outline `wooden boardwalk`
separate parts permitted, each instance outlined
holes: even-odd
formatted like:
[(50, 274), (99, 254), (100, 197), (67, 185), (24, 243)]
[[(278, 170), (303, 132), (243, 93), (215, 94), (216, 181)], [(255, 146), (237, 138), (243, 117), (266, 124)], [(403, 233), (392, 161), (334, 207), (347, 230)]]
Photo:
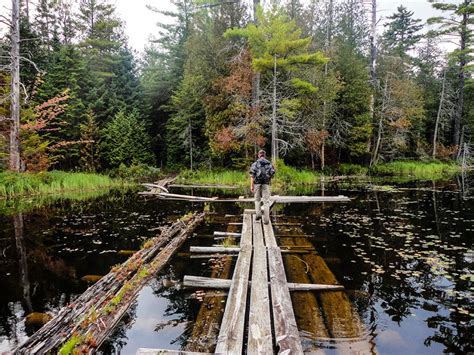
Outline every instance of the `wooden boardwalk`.
[[(240, 238), (240, 246), (229, 248), (218, 246), (201, 248), (197, 247), (191, 249), (191, 253), (238, 253), (232, 279), (221, 279), (191, 276), (184, 276), (184, 286), (189, 287), (220, 289), (229, 289), (224, 313), (217, 340), (215, 353), (224, 354), (270, 354), (274, 353), (291, 354), (303, 354), (303, 349), (290, 296), (290, 291), (299, 290), (312, 290), (339, 291), (344, 288), (339, 285), (302, 284), (288, 283), (283, 262), (282, 251), (277, 244), (271, 222), (266, 225), (259, 221), (255, 221), (254, 210), (245, 210), (243, 214), (242, 233), (228, 233), (231, 237)], [(184, 352), (160, 349), (139, 349), (136, 354), (190, 354), (193, 352)]]

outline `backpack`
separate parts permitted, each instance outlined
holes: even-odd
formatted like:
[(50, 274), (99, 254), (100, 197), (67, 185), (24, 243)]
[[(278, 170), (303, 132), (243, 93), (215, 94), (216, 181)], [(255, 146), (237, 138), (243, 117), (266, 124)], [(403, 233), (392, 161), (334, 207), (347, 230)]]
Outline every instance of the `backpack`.
[(254, 178), (256, 184), (268, 184), (275, 173), (275, 171), (271, 163), (267, 160), (262, 159), (258, 159), (255, 163), (255, 174)]

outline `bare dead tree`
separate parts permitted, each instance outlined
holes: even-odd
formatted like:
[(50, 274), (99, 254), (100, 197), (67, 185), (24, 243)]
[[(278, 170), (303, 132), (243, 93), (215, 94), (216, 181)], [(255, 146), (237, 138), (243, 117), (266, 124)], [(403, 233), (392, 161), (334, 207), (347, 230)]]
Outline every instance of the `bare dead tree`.
[(11, 66), (11, 112), (10, 135), (10, 170), (20, 172), (20, 143), (19, 139), (20, 123), (20, 30), (19, 26), (20, 8), (19, 0), (12, 0), (11, 38), (11, 50), (10, 54)]

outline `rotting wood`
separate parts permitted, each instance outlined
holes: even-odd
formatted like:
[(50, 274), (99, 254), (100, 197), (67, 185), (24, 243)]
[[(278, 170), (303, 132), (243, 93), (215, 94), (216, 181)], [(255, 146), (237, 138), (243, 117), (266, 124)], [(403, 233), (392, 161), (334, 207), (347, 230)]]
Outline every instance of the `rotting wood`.
[(265, 243), (267, 247), (269, 264), (269, 272), (271, 287), (271, 295), (272, 307), (276, 345), (279, 353), (292, 353), (299, 354), (303, 353), (302, 346), (298, 331), (286, 278), (281, 252), (277, 245), (273, 232), (271, 222), (264, 225), (264, 233)]
[(247, 299), (248, 284), (252, 251), (252, 230), (251, 215), (247, 213), (243, 217), (242, 235), (240, 243), (240, 251), (233, 274), (232, 282), (227, 300), (224, 314), (218, 337), (216, 351), (218, 353), (242, 354), (244, 336), (244, 322)]
[(261, 221), (256, 221), (253, 214), (253, 242), (254, 252), (252, 266), (252, 281), (250, 295), (250, 310), (248, 329), (248, 337), (247, 354), (269, 354), (273, 353), (273, 349), (271, 328), (270, 307), (270, 301), (268, 285), (267, 260), (266, 249), (264, 244), (262, 226)]
[(210, 184), (170, 184), (169, 187), (174, 188), (200, 188), (219, 189), (238, 189), (238, 186), (229, 185), (225, 185), (215, 184), (216, 185)]
[[(145, 264), (150, 267), (150, 271), (157, 271), (159, 266), (163, 266), (175, 250), (186, 238), (189, 234), (204, 218), (204, 214), (196, 214), (188, 219), (188, 226), (182, 221), (177, 222), (162, 232), (161, 236), (153, 239), (149, 242), (150, 246), (137, 252), (118, 268), (112, 271), (88, 289), (72, 303), (66, 307), (63, 307), (55, 317), (31, 337), (16, 349), (15, 353), (23, 354), (40, 353), (56, 350), (72, 336), (82, 336), (89, 344), (83, 344), (86, 348), (98, 346), (111, 330), (118, 320), (113, 317), (121, 311), (125, 312), (135, 295), (122, 291), (122, 302), (117, 302), (115, 312), (107, 314), (104, 310), (118, 293), (135, 280), (145, 280), (146, 278), (143, 270), (146, 270)], [(165, 244), (167, 246), (155, 257), (157, 253)], [(155, 266), (156, 258), (160, 261)], [(138, 289), (139, 283), (132, 290)], [(102, 318), (102, 314), (110, 317)]]

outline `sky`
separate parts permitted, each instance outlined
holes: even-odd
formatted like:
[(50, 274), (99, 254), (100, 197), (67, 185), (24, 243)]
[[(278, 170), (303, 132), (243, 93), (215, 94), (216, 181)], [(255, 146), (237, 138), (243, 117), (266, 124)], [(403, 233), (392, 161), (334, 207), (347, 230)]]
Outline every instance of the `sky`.
[[(125, 31), (128, 38), (130, 46), (137, 51), (143, 51), (151, 35), (157, 35), (157, 30), (156, 23), (166, 21), (166, 17), (153, 12), (146, 8), (147, 4), (153, 6), (161, 10), (172, 10), (173, 6), (169, 0), (111, 0), (110, 2), (115, 5), (119, 16), (125, 23)], [(379, 23), (379, 31), (382, 31), (385, 18), (395, 12), (397, 7), (402, 4), (411, 11), (414, 11), (414, 17), (419, 18), (425, 21), (430, 17), (440, 15), (437, 11), (432, 8), (430, 3), (426, 0), (413, 0), (409, 1), (403, 0), (377, 0), (378, 16), (381, 20)], [(0, 13), (9, 17), (9, 11), (11, 0), (0, 0)], [(30, 0), (33, 4), (35, 0)], [(245, 1), (252, 2), (250, 0)]]

